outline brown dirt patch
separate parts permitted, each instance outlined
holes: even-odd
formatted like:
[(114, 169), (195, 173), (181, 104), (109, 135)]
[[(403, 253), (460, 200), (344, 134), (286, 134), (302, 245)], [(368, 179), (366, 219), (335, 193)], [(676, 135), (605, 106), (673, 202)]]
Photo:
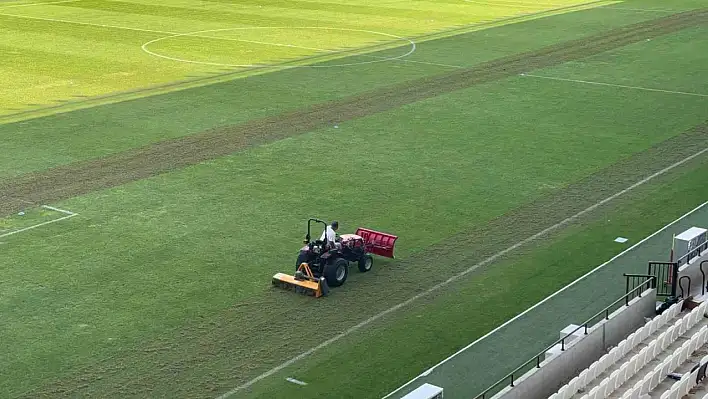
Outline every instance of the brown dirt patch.
[(707, 22), (708, 10), (695, 10), (623, 27), (585, 38), (549, 46), (540, 50), (502, 58), (467, 69), (415, 80), (295, 111), (234, 126), (224, 126), (198, 134), (157, 143), (98, 159), (61, 166), (0, 181), (0, 216), (8, 215), (27, 207), (49, 203), (128, 183), (234, 153), (251, 147), (308, 132), (326, 126), (387, 111), (401, 106), (461, 89), (582, 58)]

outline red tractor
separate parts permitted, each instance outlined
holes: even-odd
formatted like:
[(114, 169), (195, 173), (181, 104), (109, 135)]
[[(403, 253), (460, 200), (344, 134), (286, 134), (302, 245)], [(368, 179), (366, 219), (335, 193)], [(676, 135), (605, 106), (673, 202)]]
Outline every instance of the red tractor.
[(300, 251), (296, 263), (295, 276), (279, 273), (273, 276), (273, 284), (287, 288), (293, 288), (318, 297), (327, 294), (329, 287), (341, 286), (347, 279), (351, 263), (356, 263), (360, 272), (369, 272), (373, 266), (373, 254), (389, 258), (394, 258), (394, 246), (398, 237), (393, 235), (364, 228), (360, 228), (353, 234), (344, 234), (339, 237), (334, 247), (320, 240), (311, 240), (311, 223), (320, 223), (327, 229), (327, 223), (318, 219), (310, 218), (308, 222), (307, 233), (304, 241), (305, 245)]

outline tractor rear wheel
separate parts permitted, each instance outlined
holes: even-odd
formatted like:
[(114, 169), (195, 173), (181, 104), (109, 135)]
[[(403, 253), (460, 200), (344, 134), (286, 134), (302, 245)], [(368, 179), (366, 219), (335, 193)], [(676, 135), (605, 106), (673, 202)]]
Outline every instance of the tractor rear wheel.
[(361, 273), (362, 272), (367, 272), (371, 270), (373, 266), (373, 256), (368, 254), (365, 254), (358, 262), (358, 267)]
[(328, 285), (332, 287), (342, 286), (346, 280), (348, 276), (349, 266), (348, 261), (342, 258), (338, 258), (334, 262), (326, 264), (324, 270), (324, 275)]

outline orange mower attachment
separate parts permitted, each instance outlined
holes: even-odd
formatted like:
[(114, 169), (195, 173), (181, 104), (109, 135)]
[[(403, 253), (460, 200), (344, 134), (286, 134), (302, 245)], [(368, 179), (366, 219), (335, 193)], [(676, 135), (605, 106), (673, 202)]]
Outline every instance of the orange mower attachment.
[(360, 272), (367, 272), (371, 270), (374, 262), (373, 255), (394, 259), (394, 248), (397, 236), (364, 228), (357, 229), (355, 234), (344, 234), (338, 237), (335, 245), (317, 239), (311, 241), (311, 223), (321, 223), (326, 230), (328, 223), (311, 217), (308, 221), (307, 234), (295, 264), (295, 276), (277, 272), (272, 279), (273, 285), (292, 289), (299, 292), (318, 297), (327, 295), (330, 287), (337, 287), (343, 285), (348, 277), (350, 264), (356, 264)]
[(276, 273), (273, 277), (272, 284), (285, 289), (293, 290), (296, 292), (311, 296), (319, 297), (325, 295), (329, 292), (329, 288), (324, 277), (316, 278), (307, 263), (302, 263), (298, 268), (294, 276), (289, 275), (282, 273)]

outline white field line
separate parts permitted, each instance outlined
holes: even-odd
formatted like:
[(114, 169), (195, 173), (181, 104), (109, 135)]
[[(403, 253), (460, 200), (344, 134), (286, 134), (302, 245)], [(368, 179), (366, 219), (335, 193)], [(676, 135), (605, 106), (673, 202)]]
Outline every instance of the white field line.
[[(219, 37), (187, 32), (183, 33), (159, 30), (140, 28), (128, 27), (117, 25), (100, 24), (60, 19), (10, 14), (0, 12), (0, 16), (5, 16), (51, 22), (63, 23), (87, 26), (91, 26), (111, 29), (128, 30), (141, 32), (156, 33), (178, 37), (185, 36), (227, 41), (231, 41), (271, 46), (303, 49), (307, 50), (324, 52), (332, 54), (343, 53), (348, 50), (332, 50), (288, 44), (258, 41), (243, 39)], [(209, 65), (230, 66), (225, 64), (218, 64), (202, 62), (195, 62), (167, 57), (161, 57), (176, 61)], [(409, 55), (417, 48), (414, 41), (397, 36), (397, 40), (406, 41), (412, 46), (412, 50), (403, 56)], [(383, 57), (365, 54), (354, 54), (361, 56), (384, 60), (396, 60), (401, 58), (395, 58)], [(427, 63), (425, 64), (436, 65), (433, 63)], [(446, 66), (448, 65), (438, 64), (440, 66)], [(148, 52), (149, 54), (154, 55), (153, 53)], [(376, 33), (382, 34), (379, 32), (371, 32)]]
[[(522, 246), (566, 225), (584, 215), (628, 192), (707, 152), (707, 147), (643, 179), (624, 189), (569, 217), (489, 257), (442, 282), (437, 284), (422, 292), (361, 322), (360, 323), (298, 355), (216, 398), (224, 399), (276, 373), (319, 350), (324, 348), (383, 317), (404, 307), (419, 299), (432, 293), (511, 252)], [(506, 325), (577, 282), (577, 280), (516, 317), (489, 333), (485, 337)], [(430, 372), (436, 367), (455, 356), (454, 355), (427, 371)], [(590, 274), (604, 266), (604, 264), (586, 275)]]
[(66, 210), (61, 209), (54, 207), (46, 205), (42, 205), (43, 208), (55, 211), (69, 215), (76, 215), (76, 213)]
[[(538, 8), (538, 6), (559, 7), (559, 8), (571, 6), (573, 5), (547, 4), (539, 4), (523, 3), (524, 5), (517, 3), (508, 3), (491, 1), (473, 0), (463, 0), (466, 2), (487, 5), (506, 7), (527, 8)], [(627, 11), (644, 12), (669, 13), (677, 13), (682, 11), (680, 10), (654, 9), (649, 9), (625, 7), (615, 7), (614, 4), (622, 4), (619, 2), (608, 5), (599, 7), (602, 9), (619, 10)]]
[(0, 15), (18, 18), (63, 23), (87, 26), (91, 26), (124, 30), (128, 30), (135, 31), (155, 33), (166, 34), (178, 34), (180, 33), (172, 32), (155, 30), (142, 28), (135, 28), (122, 26), (92, 23), (52, 18), (41, 17), (21, 15), (2, 13)]
[(678, 13), (682, 11), (680, 10), (672, 10), (650, 9), (631, 8), (623, 7), (615, 7), (611, 5), (610, 6), (606, 6), (608, 10), (609, 9), (621, 10), (625, 11), (646, 12), (667, 13)]
[[(637, 90), (663, 93), (670, 94), (682, 95), (708, 98), (708, 94), (659, 89), (637, 86), (633, 86), (591, 81), (546, 76), (524, 73), (519, 76), (527, 77), (576, 83), (612, 87), (623, 88)], [(447, 64), (436, 63), (403, 59), (398, 59), (398, 61), (416, 63), (461, 69), (467, 68), (462, 66)]]
[[(468, 68), (463, 66), (455, 65), (440, 63), (422, 61), (418, 61), (401, 58), (395, 60), (398, 61), (409, 63), (414, 63), (421, 64), (451, 68), (459, 69), (463, 69)], [(371, 55), (371, 57), (382, 58), (386, 58), (384, 57), (380, 57)]]
[(290, 377), (289, 377), (285, 379), (288, 380), (286, 381), (296, 384), (300, 385), (305, 386), (308, 384), (304, 382)]
[[(386, 33), (366, 30), (342, 28), (314, 27), (251, 27), (247, 28), (227, 28), (197, 31), (163, 37), (151, 40), (143, 44), (141, 48), (144, 52), (157, 57), (174, 61), (187, 63), (229, 67), (254, 67), (260, 65), (215, 63), (191, 60), (172, 57), (156, 53), (148, 49), (148, 46), (156, 42), (183, 36), (202, 37), (207, 37), (217, 39), (221, 37), (203, 36), (202, 34), (206, 33), (230, 31), (260, 29), (311, 29), (348, 31), (361, 32), (380, 35), (396, 39), (410, 44), (410, 49), (407, 53), (394, 57), (379, 57), (366, 54), (362, 54), (362, 56), (378, 59), (383, 61), (372, 61), (343, 64), (339, 64), (331, 66), (313, 66), (318, 68), (333, 67), (338, 67), (354, 65), (368, 64), (376, 62), (391, 61), (408, 56), (416, 51), (416, 43), (410, 39)], [(311, 50), (315, 50), (331, 54), (343, 53), (349, 50), (333, 50), (291, 45), (286, 45), (235, 39), (223, 38), (226, 40), (243, 41), (262, 44), (270, 44)], [(300, 66), (294, 66), (296, 68)]]
[(82, 0), (63, 0), (61, 1), (48, 2), (28, 3), (18, 4), (0, 5), (0, 9), (21, 7), (36, 6), (50, 5), (67, 3), (71, 3), (80, 1)]
[[(183, 36), (204, 38), (218, 40), (232, 41), (263, 45), (294, 48), (324, 52), (331, 54), (343, 53), (349, 50), (332, 50), (288, 44), (258, 41), (243, 39), (211, 36), (188, 32), (182, 33), (149, 29), (83, 22), (60, 19), (10, 14), (0, 12), (0, 16), (5, 16), (28, 19), (88, 26), (92, 26), (111, 29), (117, 29), (153, 33), (157, 33), (177, 37)], [(372, 33), (382, 34), (397, 38), (397, 40), (406, 41), (411, 45), (411, 51), (399, 57), (384, 57), (365, 54), (354, 54), (360, 56), (364, 56), (377, 59), (393, 61), (409, 55), (416, 50), (416, 45), (414, 41), (405, 38), (382, 33), (370, 31)], [(233, 65), (214, 63), (198, 62), (162, 56), (159, 57), (181, 62), (209, 65), (226, 66), (233, 66), (248, 67), (245, 65)], [(148, 54), (155, 55), (157, 54), (145, 50), (145, 43), (142, 47)], [(306, 27), (303, 29), (313, 29), (313, 27)], [(440, 66), (447, 66), (449, 65), (437, 64)], [(427, 63), (425, 64), (436, 65), (433, 63)], [(220, 30), (229, 30), (229, 28)], [(147, 43), (156, 41), (154, 40)]]
[[(348, 50), (332, 50), (288, 44), (258, 41), (252, 40), (233, 38), (218, 37), (198, 34), (200, 32), (185, 33), (139, 28), (74, 21), (60, 19), (0, 13), (0, 15), (12, 17), (47, 21), (97, 27), (157, 33), (178, 37), (183, 36), (196, 37), (217, 40), (231, 41), (271, 46), (293, 48), (322, 52), (332, 54), (342, 53)], [(412, 45), (413, 50), (403, 56), (395, 57), (385, 57), (368, 54), (358, 54), (356, 55), (387, 61), (397, 61), (460, 69), (466, 68), (462, 66), (431, 62), (409, 60), (404, 58), (416, 50), (416, 43), (408, 38), (396, 37), (400, 40), (407, 41)], [(201, 62), (197, 62), (170, 57), (160, 56), (159, 57), (176, 61), (181, 62), (221, 66), (236, 66), (243, 67), (247, 65), (232, 65), (216, 63)], [(56, 4), (81, 1), (82, 0), (64, 0), (55, 2), (24, 4), (9, 6), (7, 7), (13, 7), (48, 4)], [(558, 6), (559, 8), (541, 10), (537, 13), (551, 12), (565, 7)], [(626, 10), (643, 11), (670, 12), (672, 11), (653, 10), (629, 9), (623, 8)], [(580, 6), (595, 3), (598, 1), (589, 1), (591, 2), (581, 3), (575, 6)], [(157, 55), (147, 50), (143, 44), (143, 50), (152, 55)], [(536, 13), (532, 13), (527, 16), (531, 16)]]
[(701, 97), (708, 97), (708, 94), (695, 93), (651, 88), (636, 86), (632, 86), (590, 81), (546, 76), (524, 73), (520, 76), (528, 77), (551, 80), (569, 82), (593, 85), (613, 87), (622, 88), (645, 91), (656, 92), (671, 94), (683, 95)]
[(436, 368), (469, 349), (471, 347), (523, 316), (582, 280), (595, 273), (618, 258), (624, 255), (648, 240), (705, 206), (708, 205), (707, 201), (673, 221), (629, 248), (623, 251), (606, 262), (587, 273), (524, 311), (473, 342), (442, 361), (387, 395), (381, 399), (386, 399), (412, 383), (419, 378), (427, 376)]
[[(192, 33), (181, 33), (140, 28), (134, 28), (115, 25), (100, 24), (59, 19), (2, 13), (0, 15), (12, 17), (47, 21), (108, 28), (157, 33), (169, 35), (197, 37), (220, 40), (238, 41), (240, 42), (283, 47), (299, 48), (308, 50), (326, 52), (334, 54), (344, 52), (348, 50), (330, 50), (308, 47), (287, 44), (266, 42), (246, 40), (247, 39), (226, 38), (210, 36), (205, 36)], [(396, 38), (408, 41), (412, 46), (413, 50), (403, 56), (397, 57), (384, 57), (367, 54), (356, 54), (362, 56), (366, 56), (372, 58), (392, 61), (397, 60), (423, 64), (454, 68), (463, 68), (465, 67), (437, 63), (420, 61), (405, 60), (402, 58), (409, 55), (416, 49), (416, 43), (412, 40), (401, 37)], [(542, 14), (572, 7), (579, 7), (601, 2), (601, 0), (592, 0), (583, 3), (555, 8), (541, 10), (535, 13), (530, 13), (524, 16), (529, 17), (539, 14)], [(81, 0), (66, 0), (55, 3), (79, 1)], [(175, 60), (180, 61), (188, 62), (185, 60)], [(477, 24), (470, 24), (471, 27)], [(394, 37), (393, 35), (388, 35)]]
[[(87, 26), (91, 26), (112, 29), (127, 30), (152, 33), (157, 33), (167, 35), (186, 36), (203, 38), (219, 40), (232, 41), (272, 46), (296, 48), (317, 51), (325, 51), (337, 53), (338, 51), (286, 44), (249, 40), (245, 39), (229, 38), (195, 34), (175, 32), (160, 30), (130, 27), (115, 25), (102, 24), (76, 21), (52, 18), (10, 14), (0, 12), (0, 15), (5, 16), (19, 18), (71, 24)], [(70, 0), (74, 2), (79, 0)]]
[(562, 7), (573, 6), (571, 5), (549, 4), (537, 4), (517, 2), (512, 3), (491, 1), (471, 0), (464, 0), (464, 2), (483, 5), (490, 6), (504, 7), (517, 8), (530, 8), (537, 9), (541, 6), (550, 7)]
[(0, 239), (1, 238), (9, 236), (33, 229), (53, 223), (54, 223), (79, 215), (75, 213), (73, 213), (66, 216), (56, 219), (45, 222), (18, 230), (13, 231), (0, 235)]

